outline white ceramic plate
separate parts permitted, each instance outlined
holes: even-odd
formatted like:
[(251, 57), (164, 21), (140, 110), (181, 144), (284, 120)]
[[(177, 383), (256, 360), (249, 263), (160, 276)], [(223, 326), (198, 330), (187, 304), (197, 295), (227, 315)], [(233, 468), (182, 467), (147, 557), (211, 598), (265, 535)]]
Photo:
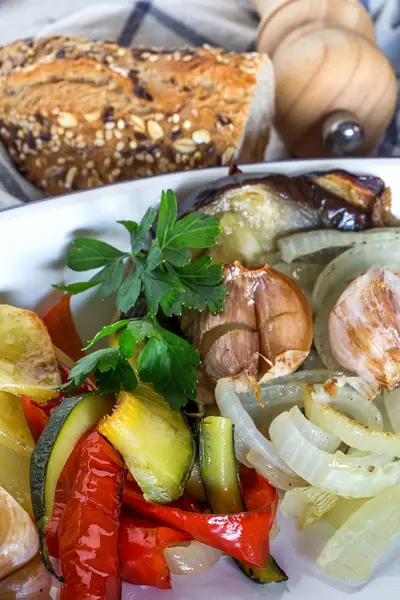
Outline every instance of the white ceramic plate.
[[(51, 284), (77, 280), (76, 274), (67, 271), (64, 266), (64, 257), (70, 241), (78, 235), (95, 236), (123, 248), (129, 246), (125, 231), (115, 220), (128, 219), (138, 220), (149, 205), (157, 205), (162, 190), (171, 188), (177, 191), (178, 199), (197, 187), (226, 175), (226, 167), (174, 174), (130, 182), (35, 203), (0, 213), (0, 302), (38, 310), (39, 312), (52, 303), (56, 294), (51, 292)], [(373, 579), (365, 586), (353, 588), (344, 586), (322, 577), (312, 563), (330, 533), (329, 527), (313, 528), (305, 533), (298, 533), (289, 520), (280, 517), (281, 532), (272, 544), (272, 553), (289, 577), (288, 583), (259, 586), (251, 582), (226, 558), (201, 576), (173, 577), (173, 591), (162, 591), (125, 585), (123, 600), (241, 600), (278, 599), (289, 596), (291, 600), (343, 600), (352, 594), (356, 600), (375, 600), (378, 595), (391, 599), (398, 598), (400, 593), (400, 540), (394, 540), (388, 553), (380, 564), (375, 566)], [(400, 159), (354, 159), (344, 160), (295, 161), (254, 165), (243, 170), (254, 172), (277, 172), (291, 174), (327, 169), (342, 168), (355, 173), (373, 174), (382, 178), (392, 189), (394, 211), (400, 215)], [(82, 338), (87, 339), (113, 317), (113, 302), (99, 302), (92, 291), (74, 298), (73, 309)]]

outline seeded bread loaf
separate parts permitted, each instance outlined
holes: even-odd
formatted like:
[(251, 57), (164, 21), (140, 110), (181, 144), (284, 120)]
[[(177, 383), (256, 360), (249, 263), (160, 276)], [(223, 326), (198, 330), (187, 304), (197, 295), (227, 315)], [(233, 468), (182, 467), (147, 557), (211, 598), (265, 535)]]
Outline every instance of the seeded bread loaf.
[(248, 162), (262, 160), (268, 137), (273, 110), (274, 82), (272, 66), (267, 56), (262, 54), (235, 54), (209, 47), (171, 51), (146, 48), (127, 49), (110, 42), (95, 42), (80, 38), (53, 37), (19, 41), (0, 48), (0, 138), (17, 166), (30, 181), (51, 196), (124, 180), (193, 168), (227, 164), (233, 159)]

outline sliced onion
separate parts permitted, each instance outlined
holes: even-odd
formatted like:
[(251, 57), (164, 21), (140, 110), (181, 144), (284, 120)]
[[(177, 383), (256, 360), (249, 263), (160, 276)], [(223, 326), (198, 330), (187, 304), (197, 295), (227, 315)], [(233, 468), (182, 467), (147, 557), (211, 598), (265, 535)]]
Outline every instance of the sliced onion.
[(255, 422), (257, 427), (261, 426), (265, 426), (265, 415), (276, 411), (281, 412), (290, 408), (295, 405), (303, 406), (305, 385), (315, 383), (323, 383), (328, 379), (343, 375), (342, 371), (335, 371), (324, 369), (317, 369), (315, 370), (309, 370), (299, 371), (284, 377), (280, 377), (265, 383), (260, 386), (260, 391), (263, 403), (261, 405), (254, 391), (248, 392), (242, 392), (237, 394), (242, 405)]
[(328, 323), (329, 315), (335, 303), (327, 303), (327, 305), (319, 308), (314, 317), (314, 336), (313, 341), (318, 354), (321, 360), (327, 369), (340, 369), (341, 367), (332, 354), (330, 346), (329, 338)]
[[(337, 437), (349, 446), (365, 451), (399, 457), (400, 453), (400, 436), (389, 432), (382, 432), (383, 423), (381, 414), (375, 406), (354, 393), (345, 397), (345, 389), (339, 390), (337, 396), (331, 397), (325, 390), (325, 386), (317, 385), (307, 388), (305, 398), (305, 411), (307, 416), (312, 422), (323, 430)], [(352, 398), (356, 400), (355, 405), (360, 402), (364, 404), (364, 413), (360, 416), (364, 419), (364, 424), (349, 418), (334, 409), (332, 405), (334, 403), (351, 414), (353, 407), (351, 403)], [(374, 429), (375, 424), (379, 426), (380, 430)], [(342, 391), (342, 402), (340, 402), (341, 393)]]
[[(334, 409), (368, 427), (381, 432), (383, 431), (383, 417), (377, 406), (372, 402), (368, 401), (365, 396), (356, 391), (352, 386), (354, 378), (342, 377), (337, 378), (333, 377), (322, 386), (319, 384), (313, 384), (313, 390), (312, 399), (307, 392), (305, 405), (308, 407), (316, 405), (317, 407), (325, 405), (329, 405)], [(310, 418), (308, 414), (306, 409), (306, 416)], [(307, 388), (308, 393), (311, 388)], [(320, 427), (323, 426), (316, 424)]]
[(397, 228), (377, 228), (362, 232), (343, 232), (335, 230), (318, 230), (296, 233), (278, 240), (278, 246), (283, 260), (288, 263), (308, 255), (313, 254), (325, 249), (336, 248), (344, 248), (359, 244), (363, 244), (367, 245), (371, 242), (387, 243), (390, 242), (400, 241), (400, 230)]
[(280, 505), (280, 509), (283, 515), (287, 517), (292, 517), (296, 518), (299, 528), (301, 529), (313, 523), (334, 507), (339, 497), (335, 494), (320, 489), (312, 486), (292, 489), (286, 492), (283, 500)]
[(322, 361), (316, 349), (311, 347), (309, 354), (305, 360), (302, 364), (299, 370), (306, 371), (317, 370), (321, 370), (325, 369), (325, 365)]
[[(279, 456), (276, 450), (273, 446), (262, 434), (257, 428), (250, 416), (242, 406), (234, 389), (228, 379), (220, 379), (217, 384), (215, 392), (216, 400), (222, 416), (230, 418), (234, 424), (235, 450), (238, 460), (248, 466), (252, 466), (246, 458), (250, 450), (254, 450), (262, 459), (265, 468), (268, 472), (268, 479), (274, 486), (280, 489), (287, 489), (292, 486), (298, 485), (300, 480), (288, 466)], [(265, 471), (261, 474), (265, 475)]]
[(286, 262), (278, 262), (273, 265), (274, 269), (288, 276), (296, 282), (305, 294), (308, 300), (310, 299), (314, 286), (319, 275), (323, 271), (324, 265), (308, 263), (303, 263), (289, 264)]
[(322, 551), (316, 562), (317, 566), (327, 574), (344, 582), (354, 584), (367, 581), (371, 573), (371, 566), (374, 560), (385, 551), (392, 537), (400, 532), (400, 483), (379, 493), (376, 497), (369, 500), (351, 515), (345, 523), (331, 538)]
[(400, 388), (397, 388), (390, 392), (385, 389), (383, 393), (385, 407), (393, 430), (396, 434), (400, 434)]
[(191, 575), (198, 574), (206, 570), (215, 564), (225, 554), (220, 550), (209, 546), (198, 541), (192, 541), (186, 544), (168, 547), (164, 551), (164, 556), (168, 565), (170, 572), (176, 575)]
[(367, 498), (343, 498), (337, 495), (337, 501), (331, 510), (324, 515), (324, 519), (331, 525), (336, 529), (339, 529), (348, 519), (352, 514), (367, 502), (370, 500)]
[(342, 496), (353, 497), (369, 497), (375, 495), (385, 488), (395, 484), (400, 480), (400, 461), (392, 461), (388, 456), (371, 455), (364, 457), (349, 457), (338, 451), (334, 454), (330, 454), (319, 449), (305, 438), (303, 434), (297, 428), (293, 418), (293, 413), (300, 412), (298, 407), (294, 407), (288, 412), (281, 413), (273, 422), (270, 428), (271, 439), (281, 458), (302, 478), (312, 485)]
[(292, 419), (298, 430), (305, 438), (317, 448), (326, 452), (331, 453), (335, 452), (339, 447), (341, 442), (340, 438), (327, 432), (310, 422), (299, 410), (292, 413)]

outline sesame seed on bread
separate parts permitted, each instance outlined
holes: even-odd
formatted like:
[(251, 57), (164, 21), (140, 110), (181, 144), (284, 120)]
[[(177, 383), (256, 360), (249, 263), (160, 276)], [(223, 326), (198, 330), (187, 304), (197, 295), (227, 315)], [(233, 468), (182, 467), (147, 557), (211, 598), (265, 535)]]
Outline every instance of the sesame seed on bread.
[(200, 167), (228, 164), (232, 159), (249, 162), (262, 160), (268, 138), (273, 109), (274, 83), (272, 66), (266, 55), (256, 53), (236, 54), (207, 46), (197, 49), (188, 48), (172, 51), (149, 48), (123, 48), (112, 42), (96, 42), (80, 38), (53, 37), (18, 41), (0, 48), (0, 138), (17, 166), (31, 182), (52, 196), (125, 180)]

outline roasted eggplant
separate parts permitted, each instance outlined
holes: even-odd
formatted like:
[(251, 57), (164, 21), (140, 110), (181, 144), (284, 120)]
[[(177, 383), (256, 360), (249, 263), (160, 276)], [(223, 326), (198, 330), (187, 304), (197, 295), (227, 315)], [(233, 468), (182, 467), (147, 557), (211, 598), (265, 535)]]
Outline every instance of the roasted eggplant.
[(300, 230), (330, 228), (346, 231), (360, 231), (375, 225), (373, 217), (375, 204), (381, 203), (383, 195), (387, 200), (387, 193), (383, 181), (377, 177), (353, 175), (343, 171), (336, 170), (323, 173), (314, 173), (293, 177), (280, 174), (253, 174), (237, 173), (221, 179), (195, 192), (184, 200), (180, 208), (182, 215), (188, 212), (199, 211), (217, 215), (221, 220), (222, 234), (211, 251), (214, 261), (227, 263), (238, 259), (248, 266), (256, 266), (268, 261), (268, 254), (276, 250), (276, 240), (283, 235)]

